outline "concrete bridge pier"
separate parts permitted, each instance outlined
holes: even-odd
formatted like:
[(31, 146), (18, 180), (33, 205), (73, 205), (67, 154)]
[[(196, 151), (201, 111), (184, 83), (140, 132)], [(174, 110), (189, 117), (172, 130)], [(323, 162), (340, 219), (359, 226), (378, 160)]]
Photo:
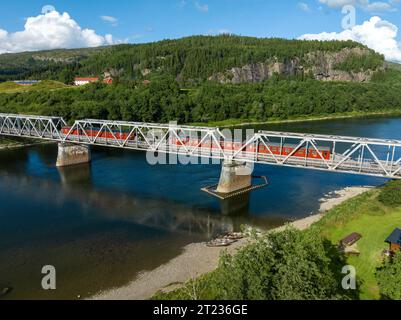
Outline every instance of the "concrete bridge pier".
[(89, 163), (91, 160), (91, 156), (90, 147), (85, 145), (79, 145), (68, 143), (58, 143), (58, 154), (56, 166), (59, 167), (63, 167), (76, 165), (85, 163)]
[(247, 166), (246, 164), (242, 164), (231, 160), (226, 160), (223, 162), (220, 179), (216, 192), (223, 194), (228, 194), (248, 188), (252, 187), (252, 169)]

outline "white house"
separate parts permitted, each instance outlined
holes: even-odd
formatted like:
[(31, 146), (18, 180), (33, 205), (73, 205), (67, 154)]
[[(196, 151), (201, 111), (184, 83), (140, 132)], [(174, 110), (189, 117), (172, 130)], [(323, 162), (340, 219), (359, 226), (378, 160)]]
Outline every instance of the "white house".
[(86, 85), (90, 83), (97, 82), (99, 81), (99, 78), (94, 77), (92, 78), (75, 78), (74, 83), (75, 86), (81, 86)]

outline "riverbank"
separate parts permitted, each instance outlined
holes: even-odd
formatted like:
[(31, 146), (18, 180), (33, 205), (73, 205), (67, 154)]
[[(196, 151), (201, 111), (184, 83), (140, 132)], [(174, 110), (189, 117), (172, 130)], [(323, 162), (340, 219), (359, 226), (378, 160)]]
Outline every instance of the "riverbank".
[[(91, 298), (97, 300), (144, 300), (149, 299), (159, 291), (168, 292), (179, 288), (183, 283), (207, 273), (211, 272), (217, 268), (221, 252), (226, 249), (216, 248), (209, 248), (203, 243), (198, 243), (189, 245), (183, 249), (183, 253), (166, 264), (163, 265), (154, 270), (141, 273), (135, 280), (126, 286), (99, 293)], [(332, 209), (338, 205), (369, 190), (371, 187), (351, 187), (331, 193), (321, 200), (321, 205), (318, 213), (309, 217), (292, 222), (290, 225), (299, 230), (304, 230), (320, 220), (324, 217), (324, 213)], [(243, 239), (227, 249), (231, 254), (248, 243), (248, 240)], [(280, 227), (272, 231), (279, 231), (286, 227)]]
[(55, 143), (54, 142), (48, 141), (36, 141), (32, 140), (28, 141), (23, 141), (1, 137), (0, 140), (0, 151), (3, 150), (10, 149), (14, 149), (26, 147), (30, 147), (45, 144)]
[(352, 119), (353, 118), (357, 119), (360, 118), (373, 117), (390, 116), (392, 117), (401, 116), (401, 111), (397, 110), (389, 110), (391, 111), (373, 112), (355, 112), (338, 114), (317, 116), (309, 116), (295, 117), (288, 119), (274, 119), (260, 122), (256, 121), (252, 121), (237, 119), (229, 119), (222, 121), (217, 122), (201, 123), (193, 123), (188, 125), (201, 126), (225, 128), (234, 128), (254, 126), (280, 124), (285, 124), (305, 122), (312, 122), (330, 120)]

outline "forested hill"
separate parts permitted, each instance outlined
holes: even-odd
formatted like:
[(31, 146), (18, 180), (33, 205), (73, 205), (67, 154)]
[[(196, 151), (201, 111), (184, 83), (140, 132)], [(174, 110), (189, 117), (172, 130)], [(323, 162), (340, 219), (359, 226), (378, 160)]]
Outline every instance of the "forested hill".
[(149, 44), (129, 45), (121, 45), (89, 49), (59, 50), (39, 52), (0, 55), (0, 81), (23, 79), (43, 79), (67, 82), (74, 76), (103, 76), (105, 71), (124, 80), (139, 80), (161, 75), (174, 76), (177, 80), (197, 82), (207, 80), (215, 80), (222, 83), (261, 82), (277, 73), (286, 76), (311, 76), (323, 80), (370, 81), (371, 72), (382, 68), (384, 60), (382, 56), (356, 42), (348, 41), (334, 41), (328, 42), (254, 38), (229, 35), (220, 36), (196, 36), (174, 40), (166, 40)]
[[(13, 83), (5, 82), (0, 87), (0, 112), (23, 113), (60, 116), (69, 121), (85, 118), (155, 122), (177, 121), (181, 123), (244, 122), (314, 117), (349, 114), (360, 114), (382, 112), (401, 112), (401, 72), (396, 65), (387, 64), (382, 56), (356, 42), (327, 42), (253, 38), (224, 35), (216, 37), (199, 36), (139, 45), (123, 45), (90, 49), (62, 50), (28, 53), (0, 55), (0, 80), (25, 79), (44, 79), (48, 80), (28, 88), (19, 88)], [(102, 76), (107, 72), (115, 78), (113, 85), (107, 85), (100, 82), (77, 88), (64, 85), (70, 83), (75, 76)]]

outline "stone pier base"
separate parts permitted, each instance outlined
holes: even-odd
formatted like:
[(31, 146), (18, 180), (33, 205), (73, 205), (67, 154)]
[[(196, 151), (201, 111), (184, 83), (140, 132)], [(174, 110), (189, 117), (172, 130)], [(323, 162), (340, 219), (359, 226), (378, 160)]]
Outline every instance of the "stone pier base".
[(223, 194), (227, 194), (251, 187), (252, 185), (252, 170), (244, 164), (240, 164), (236, 162), (232, 161), (224, 161), (223, 164), (219, 183), (216, 192)]
[(81, 164), (85, 163), (89, 163), (91, 160), (91, 154), (89, 146), (82, 145), (78, 145), (66, 143), (59, 143), (58, 148), (58, 154), (56, 166), (59, 167), (63, 167)]

